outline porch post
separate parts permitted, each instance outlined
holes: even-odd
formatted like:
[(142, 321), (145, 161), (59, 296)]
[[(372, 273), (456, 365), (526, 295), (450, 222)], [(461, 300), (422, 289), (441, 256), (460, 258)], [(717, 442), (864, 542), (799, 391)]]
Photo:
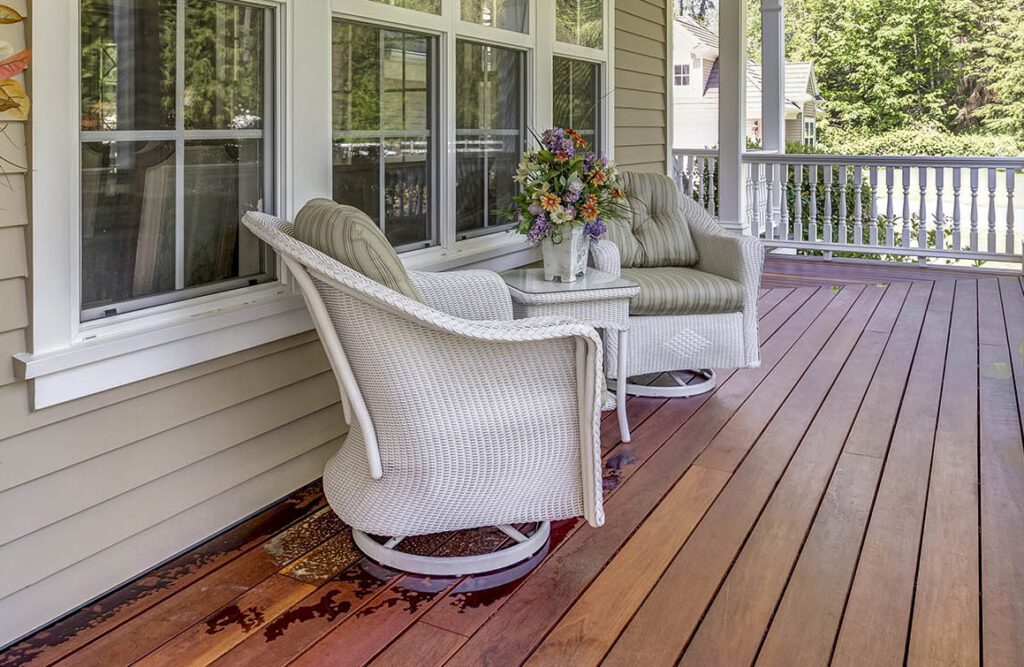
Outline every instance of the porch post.
[(722, 225), (731, 230), (742, 233), (749, 233), (749, 224), (746, 218), (745, 194), (746, 189), (742, 158), (745, 147), (746, 129), (746, 106), (745, 99), (746, 77), (746, 15), (745, 0), (722, 0), (720, 5), (719, 24), (720, 35), (719, 161), (718, 193), (719, 197), (719, 218)]
[(784, 109), (785, 97), (785, 35), (784, 31), (785, 19), (782, 0), (762, 0), (761, 8), (762, 18), (762, 108), (763, 148), (767, 151), (785, 152), (785, 113)]

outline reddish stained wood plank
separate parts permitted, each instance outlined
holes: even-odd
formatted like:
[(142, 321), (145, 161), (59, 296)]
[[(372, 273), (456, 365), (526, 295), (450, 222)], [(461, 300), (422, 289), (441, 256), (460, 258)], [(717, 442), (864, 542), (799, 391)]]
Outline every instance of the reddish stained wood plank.
[(157, 567), (114, 592), (59, 621), (53, 625), (10, 647), (0, 655), (0, 665), (26, 665), (51, 664), (164, 600), (263, 542), (281, 530), (326, 506), (319, 482), (302, 488), (265, 510), (183, 555)]
[(97, 665), (126, 664), (135, 660), (217, 610), (245, 591), (271, 576), (283, 567), (340, 531), (343, 525), (328, 508), (297, 524), (275, 537), (180, 591), (161, 604), (151, 608), (69, 656), (74, 665)]
[(880, 439), (887, 448), (896, 419), (930, 296), (931, 283), (913, 283), (907, 298), (845, 444), (838, 464), (769, 630), (757, 664), (780, 666), (826, 664), (830, 658), (850, 583), (852, 579), (883, 462), (881, 458), (851, 453)]
[(975, 665), (980, 663), (980, 651), (978, 483), (978, 321), (977, 282), (957, 280), (952, 315), (950, 335), (934, 449), (915, 595), (907, 664), (926, 666), (940, 664)]
[(944, 370), (954, 283), (947, 281), (935, 285), (900, 412), (889, 450), (834, 653), (834, 663), (838, 665), (894, 664), (903, 662), (909, 625), (932, 451), (939, 406), (939, 394)]
[[(450, 661), (451, 665), (508, 664), (522, 661), (629, 536), (632, 531), (661, 499), (664, 492), (676, 482), (702, 448), (728, 420), (737, 407), (744, 402), (785, 353), (798, 341), (811, 342), (827, 335), (826, 326), (835, 327), (846, 308), (844, 303), (832, 307), (833, 295), (827, 290), (818, 290), (768, 341), (762, 349), (762, 366), (735, 374), (715, 392), (714, 399), (703, 404), (694, 416), (666, 442), (636, 474), (633, 480), (606, 505), (606, 525), (599, 530), (584, 526), (509, 599)], [(824, 309), (828, 316), (819, 318)]]
[(385, 592), (363, 607), (345, 622), (322, 638), (307, 651), (290, 664), (296, 667), (319, 665), (364, 665), (395, 638), (422, 616), (432, 602), (452, 588), (459, 579), (452, 577), (432, 577), (405, 575)]
[(135, 663), (145, 667), (192, 665), (206, 665), (224, 654), (251, 634), (257, 632), (271, 620), (314, 590), (314, 586), (300, 582), (287, 576), (274, 575), (246, 592), (227, 606), (221, 609)]
[(443, 664), (467, 638), (420, 621), (413, 625), (370, 663), (374, 667), (392, 667), (400, 665), (436, 665)]
[(727, 481), (728, 473), (694, 466), (686, 473), (552, 631), (533, 654), (527, 664), (595, 664), (600, 661), (620, 631), (626, 624)]
[(847, 435), (856, 417), (862, 399), (868, 388), (908, 291), (908, 285), (904, 283), (889, 288), (860, 338), (828, 393), (761, 515), (700, 624), (680, 663), (688, 665), (752, 663), (835, 467)]
[(999, 307), (1001, 292), (991, 280), (979, 281), (980, 400), (981, 426), (980, 436), (981, 570), (983, 663), (987, 665), (1024, 665), (1024, 513), (1024, 454), (1022, 450), (1019, 397), (1024, 383), (1021, 349), (1024, 344), (1024, 301), (1019, 292), (1020, 286), (1004, 281), (1006, 317)]
[[(816, 342), (802, 342), (775, 368), (776, 381), (766, 381), (715, 439), (738, 437), (753, 447), (717, 499), (607, 655), (606, 664), (674, 663), (679, 657), (768, 498), (826, 394), (874, 311), (884, 291), (872, 287), (862, 291), (855, 288), (844, 288), (832, 304), (841, 308), (842, 323), (824, 327), (826, 335)], [(826, 321), (824, 314), (811, 329)]]

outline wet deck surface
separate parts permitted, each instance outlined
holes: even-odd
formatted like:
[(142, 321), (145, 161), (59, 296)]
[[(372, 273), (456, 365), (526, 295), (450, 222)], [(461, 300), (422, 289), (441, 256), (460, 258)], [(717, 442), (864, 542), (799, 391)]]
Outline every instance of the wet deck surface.
[[(477, 578), (429, 578), (390, 572), (362, 558), (314, 485), (1, 654), (0, 664), (118, 665), (122, 664), (319, 665), (642, 664), (731, 665), (910, 664), (1024, 665), (1024, 459), (1020, 419), (1024, 380), (1024, 292), (1018, 277), (967, 279), (959, 272), (875, 271), (834, 263), (770, 260), (760, 301), (763, 364), (757, 369), (721, 373), (715, 392), (691, 399), (629, 399), (633, 442), (621, 444), (613, 411), (603, 421), (606, 525), (596, 530), (577, 520), (555, 522), (550, 547), (521, 569)], [(494, 529), (415, 538), (420, 554), (497, 549), (505, 537)]]

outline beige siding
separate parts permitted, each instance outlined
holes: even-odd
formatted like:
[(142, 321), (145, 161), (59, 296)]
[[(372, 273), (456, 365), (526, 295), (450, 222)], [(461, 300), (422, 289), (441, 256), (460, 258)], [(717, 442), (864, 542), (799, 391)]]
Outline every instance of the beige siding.
[(801, 143), (803, 139), (803, 116), (799, 116), (795, 119), (787, 119), (785, 122), (785, 137), (787, 142), (792, 142)]
[[(333, 377), (316, 335), (308, 333), (37, 412), (29, 409), (29, 386), (14, 377), (11, 355), (28, 350), (28, 212), (26, 123), (11, 122), (0, 145), (0, 339), (0, 607), (0, 646), (123, 582), (318, 477), (346, 429)], [(0, 25), (0, 38), (20, 51), (25, 41), (25, 24)], [(26, 0), (3, 0), (23, 14), (29, 14)]]
[(615, 0), (615, 160), (622, 169), (665, 172), (668, 135), (668, 107), (666, 95), (667, 0)]

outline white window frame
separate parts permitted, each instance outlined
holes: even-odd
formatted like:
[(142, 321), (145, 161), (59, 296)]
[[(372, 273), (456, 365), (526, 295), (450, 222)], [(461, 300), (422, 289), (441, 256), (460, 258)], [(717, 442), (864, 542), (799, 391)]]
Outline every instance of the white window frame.
[[(279, 262), (273, 282), (161, 305), (85, 323), (80, 321), (80, 229), (79, 2), (66, 0), (35, 0), (32, 25), (34, 43), (48, 46), (33, 53), (31, 308), (30, 351), (14, 357), (17, 376), (29, 381), (33, 409), (39, 409), (107, 390), (311, 330), (312, 324), (303, 303)], [(601, 50), (554, 42), (554, 2), (531, 0), (528, 35), (458, 20), (459, 0), (443, 0), (440, 16), (366, 0), (246, 0), (275, 8), (275, 85), (276, 135), (273, 139), (277, 213), (290, 219), (309, 198), (332, 196), (331, 18), (371, 19), (374, 23), (438, 35), (440, 64), (447, 69), (439, 83), (441, 171), (453, 183), (455, 160), (454, 123), (454, 47), (457, 36), (527, 51), (526, 91), (550, 90), (553, 54), (602, 63), (602, 147), (613, 158), (614, 98), (613, 0), (604, 1), (604, 36)], [(403, 253), (403, 260), (409, 268), (441, 270), (475, 264), (499, 270), (529, 263), (539, 254), (511, 233), (498, 233), (456, 242), (454, 223), (440, 225), (438, 246)], [(530, 94), (526, 126), (543, 129), (552, 121), (550, 95)], [(442, 188), (438, 193), (441, 220), (454, 220), (454, 188)]]
[(676, 86), (689, 86), (691, 81), (692, 71), (691, 65), (687, 64), (675, 64), (673, 72), (673, 84)]

